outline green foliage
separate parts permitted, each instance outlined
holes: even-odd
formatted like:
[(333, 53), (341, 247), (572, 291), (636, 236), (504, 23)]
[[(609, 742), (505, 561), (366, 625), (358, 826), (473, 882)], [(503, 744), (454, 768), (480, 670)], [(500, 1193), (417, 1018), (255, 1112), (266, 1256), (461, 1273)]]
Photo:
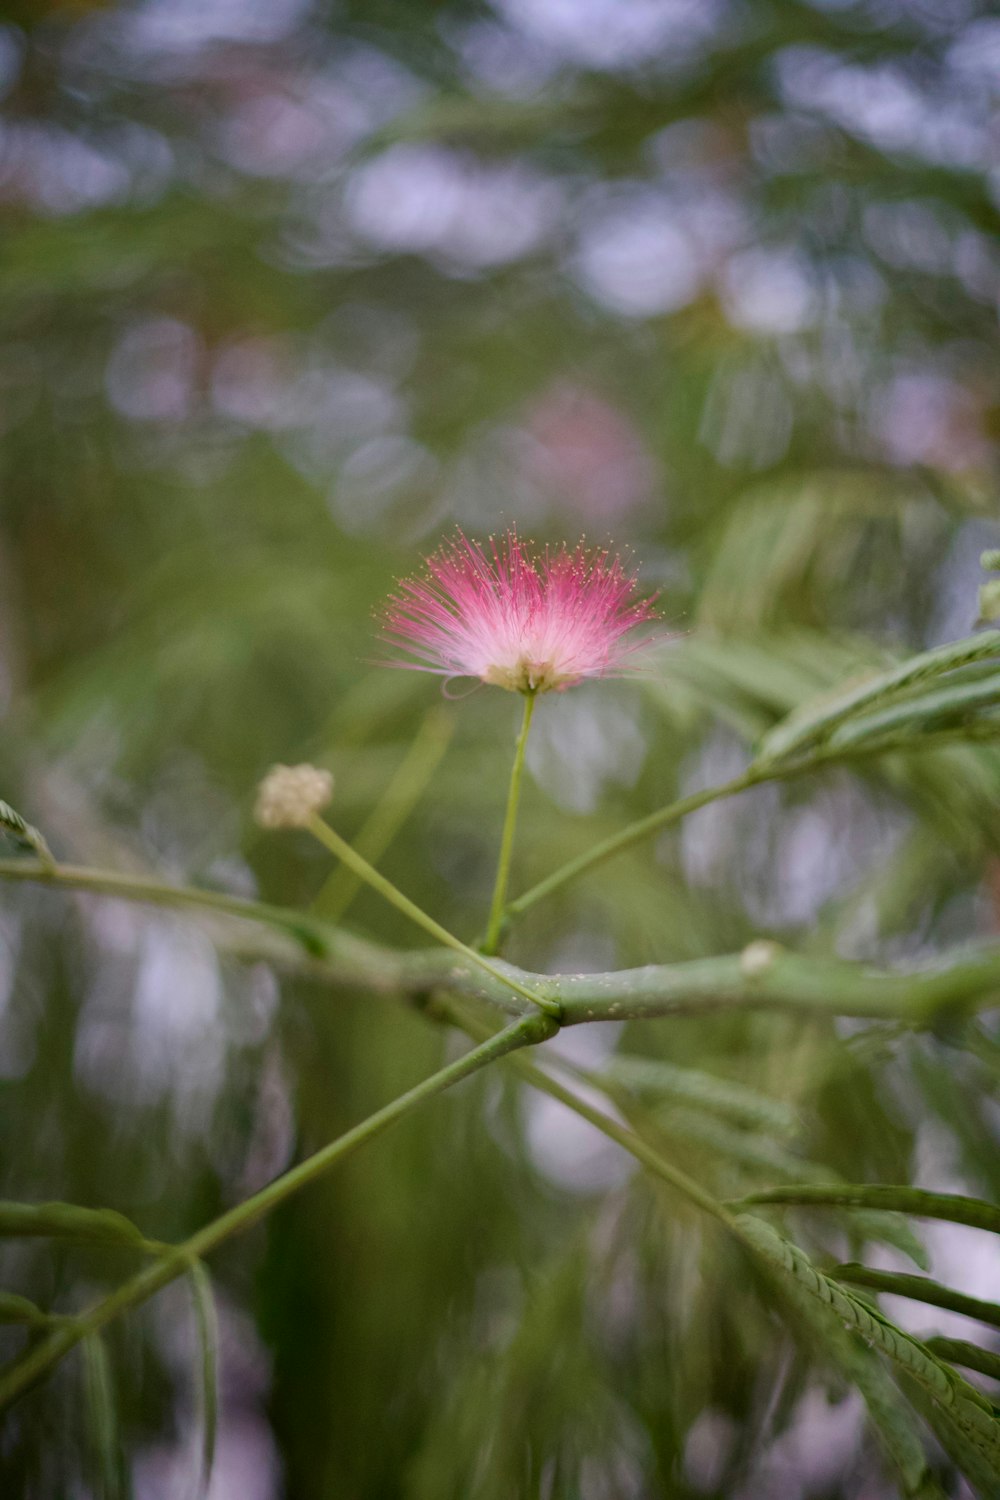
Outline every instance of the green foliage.
[(862, 1395), (871, 1421), (884, 1448), (893, 1472), (898, 1475), (903, 1494), (909, 1496), (939, 1496), (942, 1492), (931, 1471), (919, 1417), (895, 1385), (887, 1370), (874, 1353), (849, 1332), (833, 1307), (818, 1301), (790, 1278), (782, 1287), (783, 1301), (794, 1310), (795, 1325), (805, 1324), (800, 1333), (809, 1347), (822, 1350), (823, 1354)]
[[(1000, 654), (1000, 632), (991, 631), (964, 641), (955, 642), (911, 658), (891, 670), (825, 699), (820, 705), (805, 705), (762, 740), (758, 757), (766, 762), (827, 743), (833, 748), (856, 743), (867, 736), (914, 727), (919, 730), (935, 719), (945, 722), (980, 704), (995, 703), (996, 683), (992, 674), (983, 682), (951, 684), (955, 670)], [(876, 704), (882, 705), (877, 713), (862, 713)], [(937, 680), (945, 677), (943, 687)]]
[(745, 1214), (738, 1220), (740, 1231), (756, 1253), (772, 1267), (784, 1273), (815, 1300), (830, 1307), (846, 1327), (857, 1332), (869, 1346), (887, 1357), (902, 1373), (922, 1387), (928, 1398), (943, 1409), (973, 1450), (977, 1464), (989, 1473), (992, 1486), (1000, 1485), (1000, 1423), (994, 1415), (991, 1403), (974, 1387), (955, 1374), (921, 1343), (842, 1289), (835, 1280), (816, 1269), (802, 1251), (785, 1240), (763, 1222)]
[[(876, 1299), (907, 1290), (922, 1319), (978, 1305), (943, 1254), (950, 1224), (1000, 1227), (995, 950), (1000, 790), (1000, 647), (997, 530), (998, 251), (989, 6), (894, 3), (572, 7), (348, 1), (340, 6), (15, 5), (0, 25), (4, 171), (0, 172), (0, 697), (4, 711), (0, 955), (0, 1260), (0, 1378), (37, 1381), (6, 1414), (0, 1449), (5, 1496), (128, 1495), (198, 1468), (226, 1491), (241, 1443), (263, 1495), (545, 1500), (791, 1494), (948, 1496), (1000, 1494), (996, 1421), (976, 1382), (996, 1373), (994, 1351), (888, 1322)], [(464, 942), (485, 929), (518, 705), (386, 668), (371, 610), (455, 524), (482, 536), (512, 522), (542, 542), (613, 536), (659, 593), (666, 640), (627, 682), (592, 684), (538, 703), (512, 871), (515, 898), (645, 817), (750, 772), (744, 791), (666, 821), (510, 917), (503, 956), (530, 973), (628, 981), (643, 1003), (616, 1025), (582, 1025), (533, 1057), (553, 1093), (507, 1062), (420, 1110), (249, 1231), (218, 1240), (207, 1271), (168, 1250), (434, 1073), (452, 1043), (440, 1020), (497, 1017), (407, 921), (300, 832), (266, 836), (252, 825), (253, 788), (271, 763), (312, 760), (336, 771), (333, 823), (409, 898)], [(190, 1275), (197, 1371), (177, 1356), (182, 1328), (165, 1282)], [(142, 1291), (77, 1351), (81, 1317), (136, 1282)], [(875, 1244), (906, 1254), (924, 1277), (868, 1267)], [(218, 1394), (217, 1301), (235, 1377)], [(861, 1392), (871, 1431), (823, 1403)], [(665, 974), (699, 995), (663, 1016)], [(722, 1202), (757, 1205), (736, 1233)]]

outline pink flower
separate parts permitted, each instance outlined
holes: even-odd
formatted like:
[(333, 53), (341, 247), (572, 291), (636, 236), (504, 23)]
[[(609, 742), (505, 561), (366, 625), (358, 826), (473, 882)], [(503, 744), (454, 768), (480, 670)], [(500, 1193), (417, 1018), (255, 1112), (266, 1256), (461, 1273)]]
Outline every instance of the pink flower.
[(572, 551), (564, 546), (532, 556), (513, 530), (485, 549), (460, 533), (428, 559), (425, 576), (403, 581), (384, 614), (384, 638), (408, 655), (392, 664), (446, 676), (474, 676), (489, 684), (528, 694), (564, 690), (587, 678), (621, 673), (630, 655), (648, 640), (627, 639), (634, 628), (655, 617), (652, 601), (635, 600), (636, 578), (609, 551), (588, 549), (582, 542)]

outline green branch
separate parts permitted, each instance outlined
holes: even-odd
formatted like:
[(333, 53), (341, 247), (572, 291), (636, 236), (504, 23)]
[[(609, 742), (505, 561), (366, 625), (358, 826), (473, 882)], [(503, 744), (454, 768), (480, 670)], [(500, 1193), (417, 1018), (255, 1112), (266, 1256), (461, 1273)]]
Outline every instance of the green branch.
[(1000, 948), (986, 948), (975, 954), (922, 969), (886, 970), (855, 962), (796, 954), (768, 942), (751, 944), (742, 953), (595, 975), (559, 976), (547, 980), (548, 993), (559, 1000), (564, 1026), (596, 1020), (646, 1019), (735, 1008), (781, 1010), (807, 1015), (835, 1015), (884, 1020), (898, 1019), (920, 1027), (945, 1010), (971, 1011), (1000, 1005)]
[(730, 782), (683, 797), (632, 823), (565, 864), (510, 903), (505, 910), (508, 916), (517, 916), (569, 883), (625, 850), (681, 820), (690, 813), (715, 801), (735, 795), (763, 781), (770, 779), (769, 772), (751, 769)]
[(799, 955), (767, 942), (753, 944), (741, 953), (604, 973), (550, 976), (525, 970), (495, 958), (488, 960), (447, 934), (452, 946), (415, 951), (395, 950), (363, 940), (297, 912), (215, 892), (175, 886), (108, 871), (72, 866), (42, 867), (36, 860), (0, 860), (0, 879), (26, 880), (170, 907), (203, 908), (207, 914), (258, 924), (226, 943), (239, 957), (270, 960), (333, 984), (382, 994), (423, 995), (435, 989), (486, 1001), (508, 1014), (524, 1015), (527, 1001), (558, 1011), (563, 1025), (696, 1014), (735, 1008), (778, 1010), (807, 1016), (838, 1015), (924, 1026), (949, 1008), (964, 1013), (1000, 1006), (1000, 946), (985, 947), (924, 968), (888, 970), (845, 960)]
[(507, 905), (507, 917), (518, 915), (600, 865), (676, 823), (704, 806), (739, 794), (755, 786), (794, 779), (828, 767), (879, 758), (896, 753), (928, 752), (959, 743), (1000, 741), (1000, 720), (981, 724), (966, 724), (945, 730), (882, 735), (857, 744), (819, 747), (800, 759), (788, 761), (755, 761), (739, 776), (726, 783), (678, 799), (633, 822), (566, 863)]
[(48, 864), (40, 859), (0, 858), (0, 878), (30, 881), (168, 907), (196, 907), (210, 913), (236, 917), (270, 927), (291, 936), (305, 952), (317, 956), (330, 954), (343, 944), (343, 939), (332, 926), (318, 917), (295, 910), (204, 888), (175, 885), (142, 875), (99, 868), (66, 864)]

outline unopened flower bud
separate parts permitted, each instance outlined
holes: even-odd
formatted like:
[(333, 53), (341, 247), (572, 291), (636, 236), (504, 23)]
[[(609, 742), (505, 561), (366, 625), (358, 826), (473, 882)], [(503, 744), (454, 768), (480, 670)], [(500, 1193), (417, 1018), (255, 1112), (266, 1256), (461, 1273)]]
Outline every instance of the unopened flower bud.
[(977, 623), (994, 623), (1000, 620), (1000, 580), (992, 580), (980, 586), (978, 593), (978, 616)]
[(762, 974), (771, 968), (781, 952), (780, 946), (775, 942), (764, 939), (755, 939), (744, 948), (740, 956), (740, 970), (747, 979)]
[(259, 785), (254, 811), (255, 819), (260, 826), (270, 829), (306, 827), (312, 816), (326, 807), (331, 801), (333, 790), (333, 776), (329, 771), (307, 764), (288, 766), (278, 764), (272, 767)]

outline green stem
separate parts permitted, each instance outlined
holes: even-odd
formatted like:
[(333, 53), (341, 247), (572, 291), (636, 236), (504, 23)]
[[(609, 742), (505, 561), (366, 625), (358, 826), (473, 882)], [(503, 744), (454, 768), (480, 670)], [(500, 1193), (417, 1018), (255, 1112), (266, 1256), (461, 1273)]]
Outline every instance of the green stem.
[(558, 1019), (562, 1011), (558, 1003), (524, 986), (478, 952), (461, 941), (425, 912), (378, 871), (317, 814), (313, 814), (306, 825), (318, 840), (361, 879), (404, 915), (443, 945), (457, 952), (480, 969), (543, 1011)]
[(496, 954), (505, 919), (505, 907), (518, 811), (525, 754), (536, 696), (533, 691), (524, 694), (524, 709), (521, 727), (517, 740), (510, 782), (495, 883), (487, 929), (482, 951), (488, 954)]
[(510, 903), (507, 908), (507, 915), (517, 915), (601, 863), (655, 833), (681, 820), (688, 814), (714, 801), (737, 794), (763, 781), (770, 779), (769, 772), (752, 768), (730, 782), (689, 795), (674, 802), (631, 824), (565, 864)]
[(679, 821), (689, 814), (713, 802), (737, 795), (757, 785), (794, 779), (826, 768), (898, 753), (927, 752), (968, 741), (988, 741), (1000, 738), (1000, 728), (995, 724), (987, 726), (966, 726), (936, 733), (887, 735), (848, 746), (818, 747), (799, 760), (754, 763), (733, 780), (679, 799), (630, 824), (565, 864), (510, 903), (505, 910), (508, 917), (519, 914), (607, 860)]
[(311, 954), (327, 954), (333, 933), (330, 926), (319, 918), (306, 913), (212, 890), (174, 885), (140, 875), (97, 868), (22, 859), (0, 859), (0, 878), (23, 879), (168, 907), (191, 906), (264, 924), (285, 932), (297, 939)]
[(189, 1269), (192, 1264), (232, 1236), (243, 1231), (344, 1158), (423, 1102), (510, 1052), (546, 1039), (556, 1028), (552, 1021), (534, 1011), (483, 1042), (458, 1060), (441, 1069), (205, 1227), (141, 1271), (79, 1317), (62, 1323), (0, 1378), (0, 1407), (4, 1406), (44, 1374), (73, 1347), (126, 1310), (142, 1302)]

